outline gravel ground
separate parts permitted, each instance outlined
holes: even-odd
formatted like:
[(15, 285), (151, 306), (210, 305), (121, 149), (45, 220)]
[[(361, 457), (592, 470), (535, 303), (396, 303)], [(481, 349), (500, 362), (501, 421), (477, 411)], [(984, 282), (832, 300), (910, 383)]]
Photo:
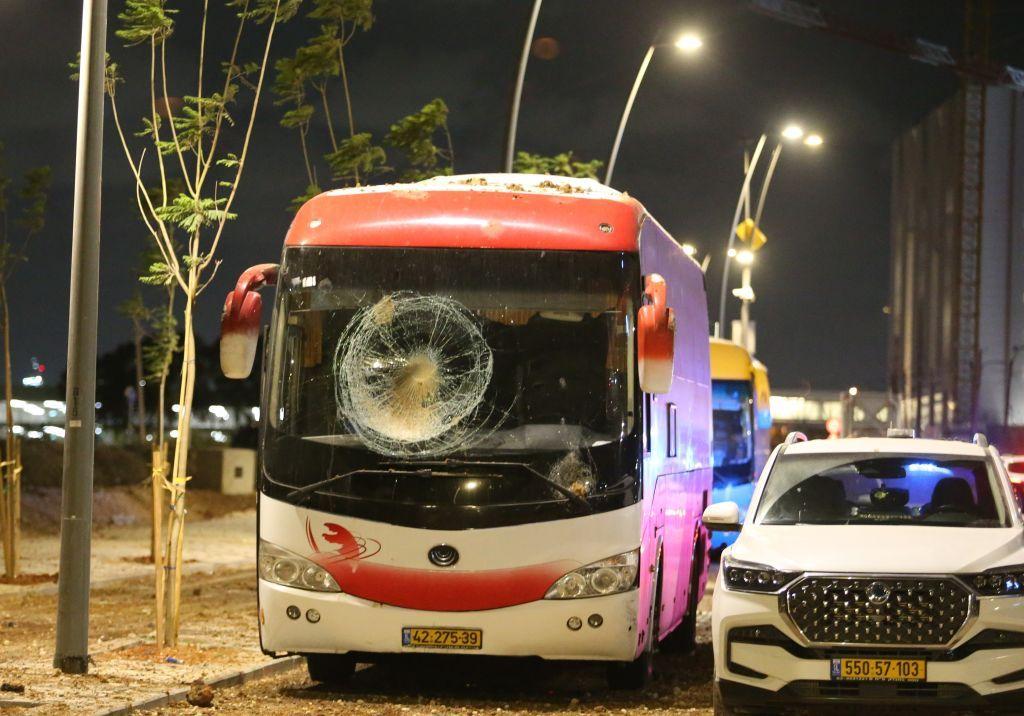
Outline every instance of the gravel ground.
[[(695, 655), (658, 655), (659, 678), (644, 692), (617, 692), (606, 689), (603, 666), (598, 665), (511, 661), (461, 660), (456, 657), (419, 658), (363, 667), (343, 691), (310, 683), (303, 669), (215, 693), (214, 708), (218, 714), (352, 714), (358, 716), (419, 716), (428, 714), (483, 715), (631, 713), (711, 715), (711, 681), (713, 665), (710, 641), (710, 615), (704, 612), (699, 619), (700, 643)], [(162, 714), (202, 714), (211, 711), (181, 703), (161, 709)]]

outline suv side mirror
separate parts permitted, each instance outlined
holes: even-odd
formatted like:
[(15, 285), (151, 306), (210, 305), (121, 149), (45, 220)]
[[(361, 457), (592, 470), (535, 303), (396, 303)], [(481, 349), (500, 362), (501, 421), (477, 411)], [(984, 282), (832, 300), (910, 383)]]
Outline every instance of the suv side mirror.
[(741, 531), (739, 506), (734, 502), (728, 501), (710, 505), (705, 509), (702, 518), (703, 525), (710, 531), (733, 532)]
[(646, 276), (644, 296), (644, 304), (639, 309), (637, 319), (638, 365), (640, 388), (644, 393), (661, 394), (667, 393), (671, 388), (673, 372), (675, 324), (674, 310), (667, 306), (666, 286), (664, 278), (656, 273)]
[(220, 361), (222, 371), (226, 377), (233, 379), (245, 379), (250, 375), (254, 362), (262, 319), (262, 300), (258, 291), (265, 286), (277, 284), (279, 264), (261, 264), (247, 269), (239, 278), (235, 288), (227, 295), (221, 320)]

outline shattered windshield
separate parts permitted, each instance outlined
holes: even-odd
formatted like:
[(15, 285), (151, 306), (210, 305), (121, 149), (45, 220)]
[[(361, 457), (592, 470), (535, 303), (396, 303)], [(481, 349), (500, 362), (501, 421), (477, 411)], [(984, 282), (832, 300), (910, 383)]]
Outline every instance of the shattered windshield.
[(768, 525), (822, 524), (868, 524), (989, 527), (1009, 526), (1009, 515), (999, 489), (997, 477), (987, 461), (979, 458), (921, 455), (881, 455), (873, 453), (861, 455), (780, 455), (768, 477), (758, 509), (758, 523)]
[(285, 491), (330, 481), (307, 494), (335, 510), (365, 512), (368, 502), (437, 508), (447, 506), (482, 508), (556, 503), (551, 518), (573, 516), (573, 508), (614, 495), (617, 506), (636, 483), (634, 355), (632, 319), (639, 295), (636, 259), (620, 253), (441, 249), (301, 248), (286, 251), (272, 336), (264, 452), (267, 481)]

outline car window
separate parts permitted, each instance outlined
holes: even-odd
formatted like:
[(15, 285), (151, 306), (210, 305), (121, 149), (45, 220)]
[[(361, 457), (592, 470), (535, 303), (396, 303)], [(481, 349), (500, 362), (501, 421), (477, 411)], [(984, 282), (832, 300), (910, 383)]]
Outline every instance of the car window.
[(994, 527), (1009, 526), (1009, 514), (998, 485), (996, 472), (986, 459), (928, 455), (883, 455), (872, 454), (780, 455), (769, 474), (757, 510), (756, 522), (768, 525), (817, 524), (867, 524)]

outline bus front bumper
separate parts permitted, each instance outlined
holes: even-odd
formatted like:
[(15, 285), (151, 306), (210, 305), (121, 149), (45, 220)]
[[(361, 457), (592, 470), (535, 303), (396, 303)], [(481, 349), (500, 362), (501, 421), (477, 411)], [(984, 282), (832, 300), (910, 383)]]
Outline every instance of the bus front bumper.
[[(574, 600), (543, 600), (493, 610), (466, 612), (443, 612), (412, 610), (375, 603), (340, 593), (324, 593), (300, 590), (271, 583), (259, 579), (259, 612), (261, 643), (264, 651), (272, 654), (295, 653), (450, 653), (534, 657), (556, 660), (632, 661), (637, 653), (637, 590), (614, 595)], [(402, 647), (403, 627), (432, 627), (478, 629), (482, 631), (482, 648), (467, 650)], [(566, 624), (574, 616), (582, 621), (581, 629), (572, 630)], [(290, 618), (286, 613), (292, 605), (300, 611), (297, 619)], [(600, 615), (600, 626), (594, 627), (587, 622), (592, 615)], [(315, 622), (308, 619), (311, 608), (319, 617)]]

